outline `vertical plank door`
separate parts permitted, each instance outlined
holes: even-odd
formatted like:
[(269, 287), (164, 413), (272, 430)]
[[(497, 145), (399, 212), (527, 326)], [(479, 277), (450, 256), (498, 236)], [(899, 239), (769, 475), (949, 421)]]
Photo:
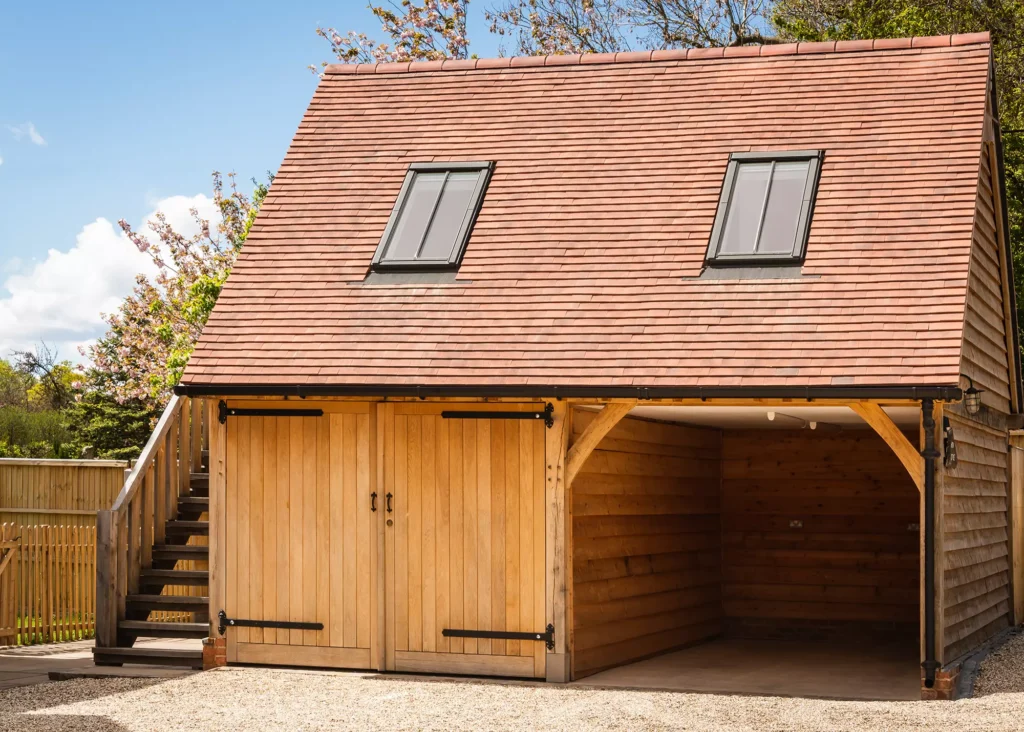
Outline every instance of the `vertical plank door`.
[[(373, 447), (376, 439), (375, 411), (367, 403), (302, 403), (302, 408), (323, 408), (323, 417), (229, 416), (227, 423), (226, 510), (227, 565), (225, 609), (229, 618), (323, 623), (323, 630), (231, 628), (227, 629), (229, 662), (368, 669), (376, 667), (379, 630), (376, 615), (377, 571), (377, 536), (380, 514), (372, 511), (371, 496), (376, 459)], [(230, 402), (230, 407), (272, 409), (274, 402)]]
[(544, 473), (545, 423), (541, 420), (443, 418), (443, 409), (539, 411), (544, 405), (443, 405), (406, 403), (391, 405), (382, 413), (384, 491), (391, 494), (391, 511), (386, 514), (386, 659), (388, 670), (525, 677), (544, 677), (545, 643), (532, 640), (477, 639), (444, 636), (444, 630), (543, 632), (545, 628), (544, 565)]

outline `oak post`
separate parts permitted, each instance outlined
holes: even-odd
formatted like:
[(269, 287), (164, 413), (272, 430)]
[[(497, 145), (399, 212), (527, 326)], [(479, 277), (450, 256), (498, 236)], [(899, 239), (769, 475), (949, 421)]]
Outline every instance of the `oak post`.
[(188, 495), (190, 491), (190, 482), (192, 460), (191, 455), (191, 423), (193, 416), (191, 399), (183, 399), (179, 425), (179, 452), (180, 456), (179, 467), (179, 484), (178, 495)]
[(140, 495), (141, 531), (141, 546), (142, 564), (146, 567), (152, 566), (152, 546), (154, 542), (153, 527), (153, 515), (154, 499), (153, 495), (154, 483), (154, 472), (151, 466), (143, 476), (143, 482)]
[(128, 543), (130, 538), (128, 534), (127, 505), (121, 510), (114, 512), (113, 519), (116, 525), (115, 544), (117, 553), (115, 581), (115, 591), (117, 599), (116, 610), (117, 608), (116, 621), (126, 618), (126, 607), (129, 571)]
[(565, 462), (568, 439), (571, 426), (571, 411), (566, 403), (561, 401), (554, 404), (553, 425), (547, 430), (545, 457), (546, 550), (546, 616), (555, 629), (555, 647), (546, 654), (546, 681), (561, 683), (569, 681), (571, 677), (569, 632), (571, 620), (569, 610), (569, 580), (571, 574), (568, 538), (571, 518), (565, 479)]
[(165, 450), (165, 457), (168, 467), (168, 489), (166, 497), (166, 516), (173, 521), (177, 516), (177, 498), (179, 489), (178, 436), (180, 429), (180, 413), (174, 419), (167, 434)]
[(191, 458), (191, 473), (198, 473), (202, 471), (203, 429), (203, 424), (205, 420), (205, 414), (206, 404), (204, 400), (196, 398), (192, 398), (192, 418), (190, 428), (190, 432), (191, 446), (190, 450)]
[(154, 489), (154, 539), (156, 544), (164, 544), (166, 539), (166, 515), (167, 500), (166, 496), (168, 482), (166, 453), (162, 445), (157, 452), (154, 459), (155, 482)]
[(117, 594), (115, 585), (117, 556), (117, 525), (114, 519), (114, 512), (107, 510), (102, 510), (97, 513), (96, 570), (97, 585), (96, 598), (96, 646), (102, 648), (111, 648), (117, 646)]
[(210, 620), (210, 637), (214, 638), (218, 636), (216, 624), (217, 613), (226, 606), (225, 593), (226, 556), (225, 551), (226, 530), (225, 517), (226, 487), (226, 457), (227, 445), (226, 425), (221, 423), (215, 416), (215, 401), (206, 400), (206, 422), (209, 438), (209, 537), (208, 593), (210, 600), (209, 616)]

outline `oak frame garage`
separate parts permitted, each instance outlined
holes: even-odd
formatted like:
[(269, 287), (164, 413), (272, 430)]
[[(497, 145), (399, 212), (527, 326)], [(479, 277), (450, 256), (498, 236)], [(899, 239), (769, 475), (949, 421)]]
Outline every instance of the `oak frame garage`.
[[(1024, 617), (1020, 482), (1007, 453), (1011, 431), (1021, 426), (1019, 349), (991, 45), (986, 34), (928, 38), (550, 57), (328, 66), (165, 414), (105, 526), (112, 547), (99, 564), (103, 604), (97, 660), (117, 662), (146, 655), (131, 647), (150, 607), (194, 608), (207, 600), (140, 593), (141, 585), (182, 577), (172, 561), (190, 552), (162, 540), (207, 529), (204, 521), (168, 519), (175, 506), (197, 513), (204, 505), (182, 467), (181, 425), (195, 397), (207, 400), (210, 475), (192, 465), (197, 490), (209, 482), (209, 629), (194, 623), (171, 632), (207, 634), (207, 665), (249, 662), (519, 676), (561, 682), (754, 626), (753, 620), (869, 622), (894, 607), (902, 643), (920, 639), (907, 668), (921, 664), (922, 695), (951, 697), (964, 656)], [(807, 425), (798, 438), (769, 430), (772, 412)], [(780, 542), (804, 542), (803, 565), (777, 553)], [(823, 555), (830, 541), (884, 557)], [(857, 581), (843, 582), (832, 569), (852, 560)], [(737, 545), (755, 554), (749, 565), (735, 561)], [(748, 410), (741, 425), (717, 409)]]

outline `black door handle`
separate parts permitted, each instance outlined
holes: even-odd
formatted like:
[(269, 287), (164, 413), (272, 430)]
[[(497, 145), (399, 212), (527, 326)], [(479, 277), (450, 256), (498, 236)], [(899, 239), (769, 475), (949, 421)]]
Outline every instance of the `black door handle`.
[(392, 513), (392, 493), (386, 493), (386, 509), (388, 513)]
[(372, 491), (371, 496), (371, 511), (376, 513), (377, 509), (376, 501), (377, 499), (377, 493)]

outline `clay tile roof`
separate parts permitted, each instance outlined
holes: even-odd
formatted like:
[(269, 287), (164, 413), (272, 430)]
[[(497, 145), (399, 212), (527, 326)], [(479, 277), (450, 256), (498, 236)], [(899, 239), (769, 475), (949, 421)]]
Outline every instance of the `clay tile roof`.
[[(720, 49), (403, 64), (334, 65), (327, 68), (185, 374), (186, 385), (338, 385), (795, 386), (957, 384), (990, 59), (987, 33), (938, 37)], [(805, 262), (800, 273), (785, 278), (728, 280), (700, 278), (727, 160), (732, 151), (825, 149), (826, 153)], [(410, 162), (493, 159), (497, 166), (455, 282), (374, 285), (363, 281)]]

